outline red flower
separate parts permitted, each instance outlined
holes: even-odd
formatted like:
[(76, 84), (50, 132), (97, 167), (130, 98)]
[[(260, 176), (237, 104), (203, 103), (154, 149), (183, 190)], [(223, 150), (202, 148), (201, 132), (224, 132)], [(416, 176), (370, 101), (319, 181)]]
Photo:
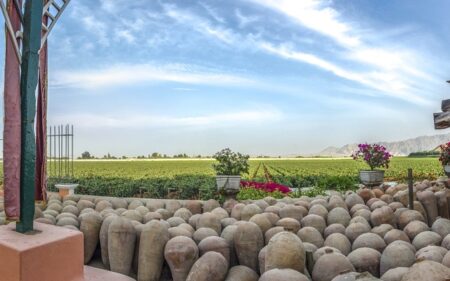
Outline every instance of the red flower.
[(290, 193), (291, 191), (289, 187), (277, 183), (271, 182), (264, 183), (252, 181), (241, 181), (241, 186), (245, 188), (253, 188), (262, 190), (268, 192), (273, 192), (278, 191), (284, 193)]

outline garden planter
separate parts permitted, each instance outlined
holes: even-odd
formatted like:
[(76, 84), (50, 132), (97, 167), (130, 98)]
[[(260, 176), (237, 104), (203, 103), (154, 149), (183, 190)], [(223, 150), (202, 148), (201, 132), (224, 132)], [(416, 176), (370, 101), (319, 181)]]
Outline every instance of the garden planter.
[(359, 173), (361, 183), (367, 186), (374, 186), (382, 184), (384, 180), (384, 170), (361, 170)]
[(224, 190), (222, 191), (229, 192), (238, 192), (240, 188), (240, 181), (241, 177), (240, 176), (222, 175), (217, 175), (216, 178), (217, 186), (219, 191)]
[(450, 165), (444, 165), (444, 171), (448, 178), (449, 176), (450, 178)]
[(77, 188), (79, 184), (65, 183), (63, 184), (56, 184), (55, 187), (59, 190), (59, 194), (62, 198), (63, 197), (70, 195), (74, 195), (76, 193), (73, 191)]

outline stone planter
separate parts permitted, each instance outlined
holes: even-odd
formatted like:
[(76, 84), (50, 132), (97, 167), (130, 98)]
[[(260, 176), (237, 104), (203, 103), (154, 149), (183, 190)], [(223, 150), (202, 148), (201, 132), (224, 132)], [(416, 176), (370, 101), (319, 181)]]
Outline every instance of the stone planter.
[(361, 183), (367, 186), (375, 186), (380, 185), (383, 183), (384, 179), (384, 170), (360, 170), (359, 175)]
[(444, 165), (444, 171), (448, 178), (449, 176), (450, 178), (450, 165)]
[(216, 176), (216, 180), (218, 191), (222, 192), (228, 197), (234, 198), (236, 195), (240, 190), (240, 182), (241, 178), (240, 176), (226, 175), (218, 175)]
[(68, 195), (72, 195), (75, 194), (74, 191), (78, 186), (80, 184), (65, 183), (63, 184), (56, 184), (55, 186), (58, 190), (59, 188), (59, 195), (62, 197), (64, 197)]

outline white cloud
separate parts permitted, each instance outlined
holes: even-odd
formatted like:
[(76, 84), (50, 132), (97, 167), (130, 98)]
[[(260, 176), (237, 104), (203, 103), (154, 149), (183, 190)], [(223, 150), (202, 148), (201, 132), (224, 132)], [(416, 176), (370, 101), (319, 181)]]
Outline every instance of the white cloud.
[[(422, 90), (432, 83), (439, 83), (426, 71), (432, 69), (427, 59), (409, 47), (401, 46), (401, 42), (391, 42), (379, 35), (386, 31), (367, 27), (362, 29), (352, 21), (346, 18), (338, 11), (332, 7), (333, 2), (325, 0), (248, 0), (254, 3), (266, 7), (283, 15), (300, 25), (333, 40), (338, 46), (344, 47), (335, 53), (335, 59), (327, 61), (315, 54), (307, 54), (293, 50), (293, 48), (275, 47), (270, 45), (262, 46), (268, 51), (288, 59), (295, 60), (314, 65), (331, 72), (337, 76), (363, 84), (390, 96), (397, 97), (417, 103), (428, 103), (423, 97), (428, 95)], [(337, 60), (344, 60), (347, 67), (342, 67), (343, 63), (336, 63)]]
[(131, 44), (135, 42), (136, 39), (134, 35), (128, 30), (120, 30), (116, 31), (116, 37), (118, 40), (122, 40), (122, 39), (126, 41)]
[(351, 34), (355, 27), (341, 20), (339, 12), (329, 6), (330, 1), (310, 0), (249, 0), (257, 4), (265, 6), (286, 15), (306, 27), (335, 40), (341, 44), (348, 47), (354, 47), (360, 45), (360, 40), (358, 36)]
[(235, 10), (235, 15), (239, 22), (239, 27), (242, 28), (243, 28), (249, 24), (253, 23), (259, 20), (259, 17), (257, 16), (249, 16), (242, 14), (242, 12), (238, 9)]
[[(246, 33), (243, 27), (254, 22), (261, 23), (257, 16), (244, 15), (238, 7), (233, 11), (241, 29), (234, 29), (227, 25), (227, 19), (218, 15), (218, 9), (210, 4), (200, 3), (209, 16), (202, 11), (195, 13), (172, 4), (160, 3), (163, 13), (153, 14), (148, 11), (139, 13), (132, 19), (119, 19), (115, 25), (113, 38), (132, 44), (136, 42), (149, 20), (166, 24), (157, 32), (146, 34), (144, 41), (147, 48), (151, 47), (156, 48), (174, 39), (173, 29), (177, 29), (177, 25), (183, 28), (187, 27), (200, 34), (213, 42), (219, 42), (236, 50), (247, 51), (263, 50), (265, 53), (301, 63), (313, 65), (338, 77), (358, 83), (378, 92), (378, 96), (388, 96), (402, 99), (418, 104), (426, 103), (425, 97), (429, 95), (432, 84), (436, 82), (427, 72), (428, 62), (409, 47), (402, 47), (399, 42), (391, 43), (382, 36), (383, 30), (359, 29), (354, 22), (346, 18), (332, 6), (332, 1), (324, 0), (247, 0), (277, 12), (292, 20), (293, 25), (298, 24), (330, 39), (340, 47), (323, 49), (315, 36), (313, 43), (318, 47), (309, 53), (300, 51), (308, 38), (292, 39), (299, 36), (295, 32), (281, 45), (273, 43), (273, 39), (263, 31), (257, 35)], [(120, 65), (94, 71), (80, 71), (59, 73), (54, 85), (68, 85), (82, 87), (99, 87), (140, 82), (169, 81), (193, 84), (238, 84), (247, 79), (226, 73), (216, 73), (207, 69), (193, 71), (164, 66), (158, 67), (142, 65)], [(81, 17), (91, 31), (99, 35), (101, 41), (108, 43), (105, 22), (93, 22), (92, 17)], [(102, 6), (104, 11), (118, 13), (118, 8), (123, 0), (116, 0)], [(330, 50), (335, 54), (330, 59)], [(282, 33), (277, 41), (284, 38)], [(321, 55), (324, 51), (328, 56)], [(137, 10), (133, 9), (133, 16)], [(374, 33), (378, 39), (374, 40)], [(204, 13), (202, 17), (198, 13)]]
[[(78, 26), (89, 32), (89, 40), (97, 43), (104, 47), (109, 47), (108, 31), (107, 24), (100, 18), (96, 14), (89, 12), (89, 8), (78, 1), (74, 1), (70, 5), (69, 14), (71, 18), (77, 21)], [(66, 34), (68, 37), (73, 34), (69, 33), (71, 34)]]
[[(215, 114), (194, 116), (183, 116), (185, 117), (158, 115), (149, 115), (146, 113), (136, 114), (135, 112), (131, 113), (124, 113), (120, 115), (110, 115), (92, 114), (88, 113), (84, 114), (72, 114), (64, 115), (64, 120), (78, 127), (91, 128), (104, 127), (115, 128), (137, 128), (160, 127), (175, 127), (218, 126), (241, 125), (251, 123), (256, 123), (274, 121), (278, 121), (282, 119), (282, 114), (276, 110), (265, 110), (263, 111), (241, 111)], [(55, 119), (59, 118), (57, 115)]]
[(236, 34), (231, 30), (220, 26), (213, 25), (209, 21), (190, 12), (186, 10), (179, 10), (176, 6), (172, 5), (163, 5), (166, 15), (176, 21), (183, 24), (189, 24), (193, 29), (202, 34), (206, 36), (215, 38), (222, 42), (227, 44), (231, 44), (235, 43), (239, 41)]
[(62, 70), (54, 73), (54, 79), (50, 83), (51, 87), (91, 88), (111, 87), (119, 85), (133, 85), (137, 83), (156, 82), (176, 82), (188, 84), (221, 85), (244, 85), (254, 83), (251, 79), (217, 71), (213, 69), (206, 69), (191, 65), (173, 64), (155, 66), (150, 64), (123, 64), (101, 69), (79, 70)]
[(288, 59), (303, 62), (317, 67), (330, 72), (339, 77), (359, 83), (374, 89), (378, 90), (385, 95), (403, 99), (418, 104), (425, 104), (428, 102), (421, 97), (411, 92), (412, 89), (398, 77), (392, 73), (386, 72), (379, 72), (375, 71), (369, 72), (360, 72), (350, 71), (323, 59), (315, 55), (307, 53), (292, 50), (285, 46), (275, 46), (265, 42), (258, 44), (260, 48), (268, 52), (279, 56)]
[(223, 17), (218, 14), (217, 10), (210, 6), (205, 3), (201, 2), (199, 4), (206, 10), (208, 14), (218, 22), (222, 23), (222, 24), (226, 23), (226, 21)]

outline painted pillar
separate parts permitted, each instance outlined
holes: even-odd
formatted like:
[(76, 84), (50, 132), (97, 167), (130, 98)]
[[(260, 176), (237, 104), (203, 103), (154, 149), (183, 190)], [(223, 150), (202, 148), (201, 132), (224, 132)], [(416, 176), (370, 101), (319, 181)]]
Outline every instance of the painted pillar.
[(35, 193), (35, 163), (36, 149), (34, 129), (34, 122), (36, 111), (36, 98), (35, 96), (38, 79), (39, 51), (41, 43), (41, 34), (42, 22), (43, 4), (43, 0), (27, 0), (25, 4), (23, 31), (22, 61), (21, 76), (21, 121), (22, 125), (21, 132), (21, 151), (20, 212), (20, 219), (16, 227), (17, 231), (23, 233), (28, 232), (33, 230), (34, 207)]

